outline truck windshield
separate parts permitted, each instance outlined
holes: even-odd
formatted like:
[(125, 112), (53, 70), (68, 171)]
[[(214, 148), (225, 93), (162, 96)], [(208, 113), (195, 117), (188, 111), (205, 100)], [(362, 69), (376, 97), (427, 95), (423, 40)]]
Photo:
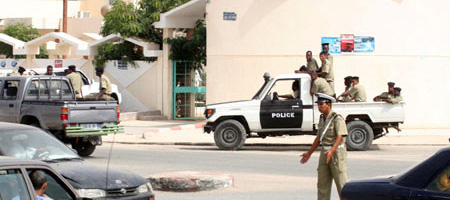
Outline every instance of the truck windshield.
[(264, 98), (264, 95), (270, 87), (269, 87), (274, 81), (273, 77), (272, 79), (271, 79), (263, 84), (262, 86), (255, 95), (252, 99), (256, 100)]

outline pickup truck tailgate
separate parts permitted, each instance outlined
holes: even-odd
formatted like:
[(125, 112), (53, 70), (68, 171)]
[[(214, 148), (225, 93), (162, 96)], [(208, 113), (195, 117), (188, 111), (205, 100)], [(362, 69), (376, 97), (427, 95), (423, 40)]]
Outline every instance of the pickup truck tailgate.
[[(92, 123), (113, 122), (118, 122), (117, 113), (117, 104), (107, 104), (109, 103), (101, 104), (98, 103), (94, 104), (77, 103), (77, 105), (72, 105), (72, 104), (68, 106), (68, 123)], [(88, 115), (85, 113), (89, 113)]]

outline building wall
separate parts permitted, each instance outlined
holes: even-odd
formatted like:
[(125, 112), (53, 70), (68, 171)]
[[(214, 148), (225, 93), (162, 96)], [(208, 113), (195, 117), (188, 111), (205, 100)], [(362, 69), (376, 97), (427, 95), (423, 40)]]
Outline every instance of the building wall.
[[(450, 93), (447, 87), (450, 81), (447, 77), (450, 73), (450, 29), (449, 25), (450, 13), (447, 9), (450, 5), (450, 1), (437, 0), (432, 3), (424, 0), (384, 0), (380, 1), (360, 0), (335, 1), (329, 0), (316, 1), (304, 0), (243, 0), (239, 1), (217, 0), (207, 3), (207, 55), (208, 59), (207, 76), (207, 103), (213, 103), (251, 98), (263, 82), (263, 72), (269, 72), (273, 76), (285, 73), (291, 73), (305, 63), (305, 52), (310, 49), (320, 66), (319, 56), (321, 37), (338, 37), (342, 34), (353, 34), (357, 36), (375, 36), (375, 53), (334, 54), (335, 88), (339, 95), (344, 89), (343, 78), (348, 75), (359, 76), (361, 83), (366, 89), (369, 100), (387, 89), (386, 81), (394, 81), (402, 90), (402, 95), (407, 105), (405, 123), (403, 127), (448, 128), (450, 119), (450, 106), (433, 103), (436, 99), (444, 100), (450, 98)], [(235, 21), (223, 21), (223, 12), (234, 12), (238, 15)]]

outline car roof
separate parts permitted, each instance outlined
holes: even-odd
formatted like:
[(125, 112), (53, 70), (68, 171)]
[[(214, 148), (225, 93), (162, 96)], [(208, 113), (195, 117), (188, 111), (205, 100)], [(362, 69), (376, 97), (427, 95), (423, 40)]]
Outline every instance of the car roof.
[(3, 131), (1, 130), (19, 130), (17, 129), (24, 130), (41, 130), (37, 128), (32, 126), (22, 124), (14, 123), (4, 122), (0, 122), (0, 135)]
[(0, 167), (10, 166), (25, 165), (35, 165), (48, 166), (47, 164), (41, 161), (36, 160), (32, 160), (20, 159), (12, 157), (0, 156)]

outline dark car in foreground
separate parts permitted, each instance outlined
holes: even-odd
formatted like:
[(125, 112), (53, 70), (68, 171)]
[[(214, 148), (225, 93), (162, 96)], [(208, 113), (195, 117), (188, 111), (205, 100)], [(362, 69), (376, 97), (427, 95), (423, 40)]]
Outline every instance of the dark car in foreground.
[(37, 170), (44, 172), (47, 178), (47, 186), (45, 194), (54, 199), (63, 200), (73, 200), (82, 199), (78, 195), (73, 187), (62, 177), (49, 166), (45, 163), (39, 161), (18, 159), (9, 157), (0, 156), (0, 199), (5, 200), (33, 200), (37, 199), (29, 176), (30, 173)]
[(150, 200), (154, 199), (153, 190), (148, 180), (140, 176), (130, 172), (123, 172), (111, 169), (101, 168), (96, 167), (86, 162), (69, 148), (52, 135), (38, 128), (30, 126), (18, 124), (0, 122), (0, 155), (24, 159), (30, 159), (43, 161), (47, 163), (65, 178), (77, 191), (81, 197), (95, 199), (127, 199)]
[(347, 200), (450, 200), (450, 148), (445, 148), (440, 150), (432, 156), (411, 169), (402, 174), (388, 178), (384, 178), (365, 180), (349, 181), (344, 187), (342, 191), (342, 197)]

